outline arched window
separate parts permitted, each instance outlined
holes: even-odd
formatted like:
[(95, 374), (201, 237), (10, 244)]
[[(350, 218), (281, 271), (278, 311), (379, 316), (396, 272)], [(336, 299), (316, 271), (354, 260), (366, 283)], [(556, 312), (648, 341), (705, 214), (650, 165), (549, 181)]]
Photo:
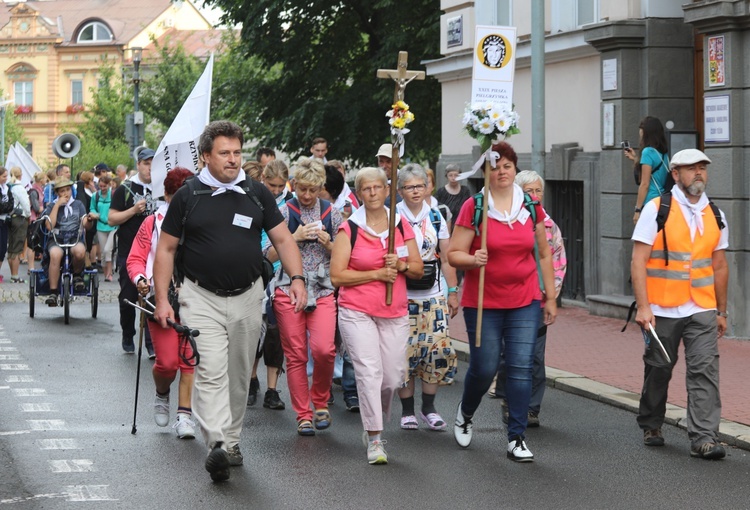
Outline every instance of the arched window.
[(77, 41), (79, 43), (87, 43), (108, 42), (113, 40), (113, 35), (111, 31), (104, 23), (97, 21), (93, 21), (88, 23), (79, 31)]

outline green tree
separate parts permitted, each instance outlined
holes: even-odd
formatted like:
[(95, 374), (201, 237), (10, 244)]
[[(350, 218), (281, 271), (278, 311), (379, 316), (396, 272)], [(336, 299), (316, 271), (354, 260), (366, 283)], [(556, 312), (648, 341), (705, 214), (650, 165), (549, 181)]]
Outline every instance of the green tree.
[(92, 99), (83, 112), (85, 119), (83, 123), (70, 126), (66, 130), (78, 135), (81, 140), (81, 150), (73, 162), (76, 175), (81, 170), (93, 168), (97, 164), (103, 162), (114, 168), (118, 164), (132, 164), (132, 156), (125, 136), (126, 116), (133, 111), (132, 89), (119, 75), (113, 64), (105, 61), (99, 69), (99, 86), (91, 89)]
[[(329, 142), (331, 155), (337, 158), (349, 158), (358, 163), (374, 163), (374, 155), (379, 144), (391, 139), (385, 114), (393, 99), (394, 83), (375, 78), (378, 68), (395, 68), (399, 50), (409, 51), (409, 68), (422, 69), (421, 61), (439, 58), (439, 32), (440, 2), (436, 0), (352, 0), (344, 3), (334, 0), (205, 0), (225, 11), (223, 21), (229, 24), (242, 24), (241, 38), (243, 54), (252, 56), (253, 66), (249, 69), (243, 68), (242, 81), (226, 81), (234, 90), (222, 91), (225, 101), (236, 106), (236, 118), (262, 143), (294, 154), (308, 154), (311, 138), (323, 135)], [(406, 100), (416, 117), (406, 138), (406, 156), (414, 160), (435, 160), (440, 151), (440, 85), (433, 77), (421, 82), (414, 82), (408, 89)], [(226, 66), (239, 65), (240, 56)]]
[[(11, 103), (5, 106), (4, 134), (5, 132), (4, 143), (5, 154), (2, 156), (5, 158), (11, 145), (18, 141), (25, 146), (28, 141), (25, 136), (24, 130), (20, 123), (18, 116), (13, 113), (15, 104)], [(0, 88), (0, 98), (4, 97), (4, 92)]]

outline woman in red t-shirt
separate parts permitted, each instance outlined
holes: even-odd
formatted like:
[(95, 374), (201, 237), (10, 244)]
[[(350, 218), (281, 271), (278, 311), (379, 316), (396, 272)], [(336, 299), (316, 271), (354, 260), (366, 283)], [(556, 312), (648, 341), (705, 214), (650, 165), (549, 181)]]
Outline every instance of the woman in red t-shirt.
[[(345, 347), (353, 363), (363, 425), (368, 437), (368, 463), (373, 464), (387, 464), (387, 457), (380, 435), (383, 429), (383, 414), (389, 415), (391, 402), (405, 378), (406, 366), (406, 339), (409, 334), (409, 325), (406, 288), (406, 277), (417, 279), (423, 276), (423, 264), (411, 226), (397, 215), (394, 237), (395, 254), (387, 254), (389, 217), (390, 211), (384, 205), (389, 189), (385, 172), (378, 168), (362, 168), (355, 179), (355, 188), (362, 204), (341, 227), (335, 239), (330, 264), (331, 282), (339, 288), (339, 327)], [(390, 305), (385, 305), (386, 283), (392, 283), (392, 299)], [(352, 233), (356, 227), (356, 238)]]
[[(533, 461), (533, 455), (527, 448), (524, 435), (527, 425), (527, 413), (531, 392), (531, 379), (535, 341), (540, 319), (540, 301), (545, 299), (540, 287), (538, 274), (540, 269), (545, 289), (555, 289), (551, 252), (545, 236), (543, 207), (534, 204), (536, 225), (529, 210), (525, 207), (523, 190), (514, 183), (518, 156), (509, 144), (502, 142), (491, 146), (497, 158), (489, 178), (489, 193), (483, 190), (488, 205), (487, 232), (487, 250), (481, 250), (481, 237), (474, 234), (475, 202), (473, 198), (466, 201), (456, 219), (448, 256), (451, 265), (466, 272), (462, 302), (470, 347), (470, 365), (466, 376), (462, 401), (458, 407), (454, 435), (460, 446), (469, 447), (472, 435), (472, 418), (498, 369), (499, 359), (503, 353), (507, 366), (506, 392), (509, 410), (507, 456), (513, 460), (524, 462)], [(476, 333), (479, 269), (485, 265), (485, 277), (481, 347), (476, 347)], [(553, 324), (557, 311), (553, 292), (542, 308), (544, 324)], [(535, 243), (538, 247), (539, 261), (535, 258)]]

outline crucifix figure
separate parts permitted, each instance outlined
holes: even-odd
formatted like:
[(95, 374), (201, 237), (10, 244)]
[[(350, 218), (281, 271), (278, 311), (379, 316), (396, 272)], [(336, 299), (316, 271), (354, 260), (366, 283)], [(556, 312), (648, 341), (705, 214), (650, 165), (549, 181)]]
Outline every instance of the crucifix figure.
[[(414, 80), (425, 80), (425, 73), (422, 71), (412, 71), (408, 70), (408, 53), (405, 51), (400, 51), (398, 61), (397, 69), (393, 70), (389, 69), (379, 69), (376, 74), (377, 78), (384, 79), (391, 79), (395, 82), (394, 103), (400, 100), (404, 101), (404, 92), (407, 85)], [(390, 208), (394, 212), (396, 201), (397, 173), (400, 154), (400, 139), (396, 135), (392, 134), (392, 144), (391, 175), (388, 176), (391, 184), (390, 189)], [(389, 214), (389, 224), (388, 253), (395, 253), (395, 248), (394, 236), (395, 230), (395, 214)], [(386, 304), (390, 306), (392, 299), (392, 284), (386, 283)]]

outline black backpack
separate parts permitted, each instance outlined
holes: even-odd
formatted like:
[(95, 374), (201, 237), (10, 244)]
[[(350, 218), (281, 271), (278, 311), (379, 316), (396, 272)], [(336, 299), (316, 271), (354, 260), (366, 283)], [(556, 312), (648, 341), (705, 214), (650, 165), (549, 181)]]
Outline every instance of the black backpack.
[(15, 207), (14, 198), (11, 191), (11, 187), (9, 184), (7, 187), (7, 194), (4, 195), (0, 192), (0, 214), (10, 214), (14, 211)]

